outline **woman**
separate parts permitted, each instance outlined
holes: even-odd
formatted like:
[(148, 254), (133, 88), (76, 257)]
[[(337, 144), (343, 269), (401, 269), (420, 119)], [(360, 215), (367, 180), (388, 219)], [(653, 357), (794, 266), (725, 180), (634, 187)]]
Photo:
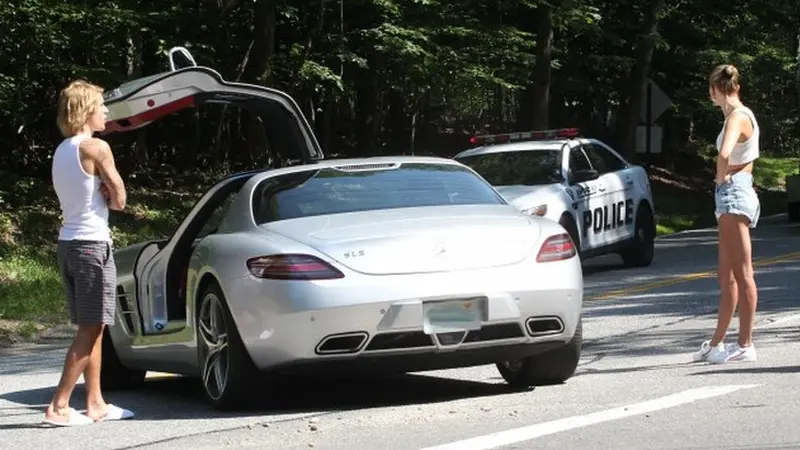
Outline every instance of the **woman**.
[[(739, 96), (739, 72), (733, 65), (716, 66), (709, 77), (709, 93), (714, 104), (722, 109), (725, 119), (722, 129), (717, 138), (716, 145), (719, 153), (717, 161), (715, 199), (718, 228), (718, 275), (720, 286), (720, 302), (716, 329), (711, 339), (702, 343), (700, 350), (692, 356), (695, 361), (706, 361), (717, 364), (729, 361), (756, 361), (756, 352), (752, 339), (757, 300), (757, 289), (754, 277), (751, 253), (752, 249), (749, 228), (755, 228), (760, 216), (760, 203), (753, 186), (753, 163), (759, 156), (759, 126), (752, 111), (743, 105)], [(739, 305), (739, 333), (737, 342), (725, 345), (723, 341), (737, 305)]]

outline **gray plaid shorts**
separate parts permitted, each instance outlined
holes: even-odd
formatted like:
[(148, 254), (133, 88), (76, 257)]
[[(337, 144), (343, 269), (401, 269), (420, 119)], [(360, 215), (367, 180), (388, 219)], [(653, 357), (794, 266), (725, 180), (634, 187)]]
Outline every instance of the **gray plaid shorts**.
[(67, 307), (71, 323), (78, 325), (113, 325), (115, 321), (116, 295), (116, 269), (111, 242), (99, 241), (83, 241), (79, 240), (67, 241), (59, 240), (58, 245), (58, 260), (60, 272), (65, 286)]

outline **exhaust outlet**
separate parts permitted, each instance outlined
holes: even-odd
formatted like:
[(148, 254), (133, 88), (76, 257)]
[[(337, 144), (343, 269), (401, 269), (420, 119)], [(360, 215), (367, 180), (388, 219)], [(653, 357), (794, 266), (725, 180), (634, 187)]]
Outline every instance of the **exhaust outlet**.
[(362, 349), (367, 340), (368, 336), (367, 332), (350, 332), (331, 335), (327, 336), (320, 341), (315, 350), (316, 353), (320, 355), (356, 353)]
[(530, 336), (542, 336), (546, 335), (559, 334), (563, 332), (565, 327), (563, 322), (558, 316), (549, 316), (547, 317), (532, 317), (527, 319), (526, 324), (526, 328)]

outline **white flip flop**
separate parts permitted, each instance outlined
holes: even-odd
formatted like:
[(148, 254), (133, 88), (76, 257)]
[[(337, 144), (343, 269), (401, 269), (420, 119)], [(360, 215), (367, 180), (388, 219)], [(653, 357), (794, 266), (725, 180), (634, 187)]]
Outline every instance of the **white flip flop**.
[(116, 406), (112, 404), (108, 404), (108, 410), (106, 415), (102, 418), (97, 421), (99, 422), (108, 421), (123, 420), (132, 419), (135, 415), (132, 411), (122, 408)]
[(85, 415), (80, 413), (73, 408), (70, 408), (69, 420), (65, 421), (58, 421), (50, 419), (45, 418), (42, 423), (58, 427), (69, 427), (93, 424), (94, 422), (92, 419)]

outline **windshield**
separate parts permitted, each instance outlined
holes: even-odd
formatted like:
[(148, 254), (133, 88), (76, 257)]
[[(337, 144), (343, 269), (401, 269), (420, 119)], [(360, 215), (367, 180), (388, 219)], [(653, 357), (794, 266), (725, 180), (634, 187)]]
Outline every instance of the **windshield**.
[(562, 181), (561, 165), (562, 157), (562, 150), (550, 150), (539, 149), (535, 150), (500, 152), (461, 157), (458, 161), (469, 166), (494, 186), (523, 185), (540, 185), (558, 183)]
[(253, 198), (253, 216), (257, 224), (302, 217), (363, 211), (414, 207), (450, 205), (478, 205), (505, 204), (504, 200), (485, 182), (464, 167), (448, 164), (422, 163), (405, 163), (401, 164), (359, 165), (342, 170), (338, 168), (314, 169), (272, 177), (264, 180), (255, 188)]

